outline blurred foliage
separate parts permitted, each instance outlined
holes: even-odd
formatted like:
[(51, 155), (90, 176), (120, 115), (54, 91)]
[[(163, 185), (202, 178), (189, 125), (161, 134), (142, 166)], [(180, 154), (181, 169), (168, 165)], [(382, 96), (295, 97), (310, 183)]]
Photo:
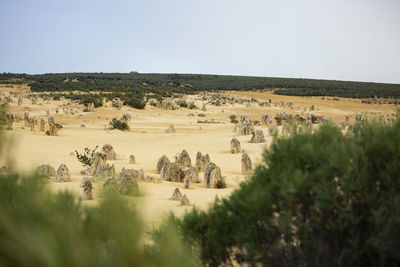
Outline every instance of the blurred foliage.
[(167, 227), (159, 229), (157, 233), (158, 239), (150, 241), (148, 245), (144, 246), (144, 241), (149, 238), (145, 235), (146, 228), (140, 217), (133, 207), (128, 206), (126, 201), (115, 194), (106, 194), (97, 206), (83, 206), (70, 192), (61, 192), (54, 194), (48, 192), (42, 180), (36, 177), (20, 177), (16, 173), (0, 177), (0, 266), (161, 266), (194, 266), (193, 258), (183, 245), (176, 231), (171, 230), (177, 227), (169, 223)]
[(365, 122), (354, 127), (354, 131), (344, 135), (335, 125), (325, 124), (313, 134), (301, 134), (285, 139), (276, 139), (269, 150), (263, 154), (263, 163), (257, 167), (252, 178), (242, 184), (230, 197), (214, 203), (208, 211), (195, 209), (184, 216), (181, 222), (181, 231), (187, 243), (194, 249), (200, 249), (203, 264), (213, 266), (224, 264), (242, 264), (272, 266), (400, 266), (400, 256), (398, 252), (400, 244), (400, 122), (396, 121), (393, 125), (385, 125), (379, 122)]

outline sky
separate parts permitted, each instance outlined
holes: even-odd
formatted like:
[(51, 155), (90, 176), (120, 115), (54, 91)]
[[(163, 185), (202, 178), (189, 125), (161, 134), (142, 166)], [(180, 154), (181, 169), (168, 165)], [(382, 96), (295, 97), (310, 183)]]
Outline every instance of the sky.
[(400, 0), (282, 0), (278, 1), (260, 0), (90, 0), (0, 0), (0, 72), (27, 73), (88, 72), (126, 72), (137, 71), (141, 73), (197, 73), (300, 78), (307, 78), (400, 83)]

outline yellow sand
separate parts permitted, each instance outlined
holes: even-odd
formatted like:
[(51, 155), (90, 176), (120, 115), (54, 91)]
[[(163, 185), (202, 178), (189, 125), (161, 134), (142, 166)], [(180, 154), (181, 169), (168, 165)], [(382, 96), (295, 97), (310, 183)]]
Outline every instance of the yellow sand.
[[(257, 126), (256, 129), (262, 129), (268, 143), (258, 144), (249, 144), (250, 135), (242, 136), (233, 131), (233, 124), (229, 123), (229, 115), (236, 114), (239, 118), (241, 114), (248, 114), (250, 118), (259, 120), (264, 112), (274, 114), (284, 111), (294, 114), (302, 114), (299, 109), (314, 104), (316, 110), (312, 113), (327, 115), (337, 122), (344, 119), (344, 113), (353, 115), (358, 112), (376, 112), (382, 114), (390, 114), (396, 111), (395, 105), (376, 105), (362, 104), (358, 99), (323, 100), (319, 97), (291, 97), (274, 95), (269, 92), (224, 92), (223, 95), (247, 98), (253, 97), (262, 101), (270, 99), (274, 102), (293, 102), (294, 109), (275, 107), (264, 108), (255, 103), (248, 107), (244, 104), (227, 105), (218, 107), (207, 105), (207, 111), (183, 109), (168, 111), (150, 106), (143, 110), (138, 110), (125, 106), (120, 110), (112, 108), (109, 103), (93, 112), (82, 112), (84, 106), (66, 101), (46, 101), (39, 99), (37, 105), (32, 105), (25, 95), (26, 87), (13, 88), (1, 86), (0, 92), (7, 95), (9, 91), (18, 91), (25, 96), (21, 106), (17, 106), (17, 97), (13, 97), (14, 103), (9, 104), (9, 110), (22, 116), (25, 110), (29, 111), (31, 116), (45, 119), (47, 128), (46, 109), (55, 114), (56, 122), (63, 124), (64, 129), (60, 131), (58, 136), (50, 137), (39, 131), (38, 125), (32, 133), (29, 128), (22, 129), (24, 122), (14, 123), (12, 131), (6, 131), (6, 135), (14, 137), (14, 158), (17, 169), (23, 172), (33, 170), (40, 164), (51, 164), (56, 170), (62, 162), (68, 166), (73, 182), (67, 183), (49, 183), (50, 188), (55, 191), (68, 189), (76, 194), (78, 200), (81, 191), (80, 184), (82, 166), (71, 152), (77, 151), (82, 152), (85, 147), (92, 148), (99, 144), (99, 149), (105, 144), (111, 144), (118, 155), (118, 160), (108, 162), (115, 165), (117, 173), (123, 168), (143, 169), (147, 174), (156, 176), (156, 163), (164, 153), (171, 161), (185, 148), (189, 154), (194, 165), (197, 151), (209, 154), (212, 161), (220, 167), (228, 185), (227, 189), (207, 189), (201, 184), (192, 184), (193, 189), (183, 189), (182, 184), (163, 181), (159, 184), (145, 183), (140, 184), (141, 197), (133, 198), (142, 212), (146, 221), (156, 224), (166, 212), (172, 211), (177, 215), (183, 214), (189, 207), (180, 207), (178, 202), (168, 200), (175, 188), (180, 188), (181, 192), (187, 195), (192, 205), (201, 208), (206, 208), (213, 202), (216, 194), (221, 198), (228, 196), (246, 177), (241, 174), (241, 154), (229, 154), (230, 140), (235, 136), (240, 142), (242, 147), (249, 155), (254, 165), (261, 161), (263, 148), (271, 142), (266, 126)], [(112, 117), (119, 117), (127, 111), (132, 113), (131, 130), (124, 132), (117, 130), (104, 130)], [(85, 201), (85, 205), (95, 205), (100, 198), (101, 183), (94, 184), (96, 200)], [(63, 107), (72, 108), (80, 112), (74, 115), (67, 115), (62, 112)], [(222, 122), (218, 124), (198, 124), (197, 120), (212, 120)], [(170, 124), (174, 125), (177, 133), (164, 133)], [(200, 108), (202, 102), (200, 96), (190, 96)], [(130, 154), (136, 157), (136, 164), (128, 164)], [(206, 117), (198, 117), (197, 113), (205, 113)], [(55, 108), (59, 108), (60, 114), (55, 113)], [(187, 116), (192, 112), (194, 117)], [(203, 172), (199, 175), (203, 179)]]

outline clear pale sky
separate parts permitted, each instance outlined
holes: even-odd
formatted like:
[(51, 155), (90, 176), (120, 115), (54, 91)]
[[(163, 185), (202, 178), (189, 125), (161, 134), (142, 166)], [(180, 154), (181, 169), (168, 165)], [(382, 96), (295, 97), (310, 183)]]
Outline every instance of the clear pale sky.
[(117, 1), (91, 0), (0, 0), (0, 72), (35, 73), (62, 72), (119, 72), (202, 73), (283, 77), (315, 78), (400, 83), (400, 0), (306, 0), (278, 1), (256, 0), (145, 0)]

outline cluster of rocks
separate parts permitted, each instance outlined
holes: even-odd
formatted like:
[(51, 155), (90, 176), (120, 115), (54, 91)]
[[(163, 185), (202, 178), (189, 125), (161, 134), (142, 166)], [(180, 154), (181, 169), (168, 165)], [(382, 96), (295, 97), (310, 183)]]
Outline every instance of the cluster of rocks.
[(52, 179), (54, 176), (54, 181), (57, 182), (70, 182), (71, 178), (68, 167), (64, 164), (62, 164), (58, 167), (57, 172), (51, 165), (47, 164), (44, 164), (37, 167), (36, 173), (41, 176), (47, 179)]
[(239, 129), (239, 133), (242, 135), (247, 135), (251, 134), (254, 130), (254, 128), (253, 123), (252, 123), (247, 115), (242, 115), (240, 119)]
[(180, 188), (175, 188), (172, 195), (168, 200), (179, 201), (181, 207), (182, 206), (186, 206), (190, 205), (190, 202), (186, 194), (182, 195), (182, 194), (179, 189)]
[(202, 154), (199, 150), (196, 155), (196, 166), (199, 172), (204, 172), (208, 163), (210, 162), (210, 156), (208, 154), (202, 155)]
[(156, 103), (156, 107), (161, 109), (168, 110), (175, 110), (176, 108), (176, 106), (174, 100), (169, 99), (165, 99), (160, 102), (157, 101)]
[(94, 103), (90, 102), (92, 103), (88, 103), (86, 107), (83, 111), (86, 112), (93, 112), (95, 109)]
[(400, 100), (398, 99), (380, 98), (379, 98), (375, 96), (374, 98), (370, 98), (364, 99), (361, 100), (361, 103), (370, 104), (392, 104), (396, 105), (396, 106), (400, 104)]
[(170, 160), (164, 155), (158, 160), (156, 168), (162, 179), (167, 181), (178, 182), (183, 184), (183, 188), (188, 189), (190, 188), (191, 183), (201, 183), (199, 172), (204, 172), (204, 185), (207, 187), (217, 188), (221, 187), (225, 187), (225, 182), (224, 177), (222, 177), (220, 169), (214, 163), (210, 162), (210, 158), (208, 154), (204, 155), (200, 152), (197, 153), (196, 158), (196, 163), (193, 167), (191, 159), (187, 151), (184, 150), (176, 157), (175, 162), (170, 162)]

